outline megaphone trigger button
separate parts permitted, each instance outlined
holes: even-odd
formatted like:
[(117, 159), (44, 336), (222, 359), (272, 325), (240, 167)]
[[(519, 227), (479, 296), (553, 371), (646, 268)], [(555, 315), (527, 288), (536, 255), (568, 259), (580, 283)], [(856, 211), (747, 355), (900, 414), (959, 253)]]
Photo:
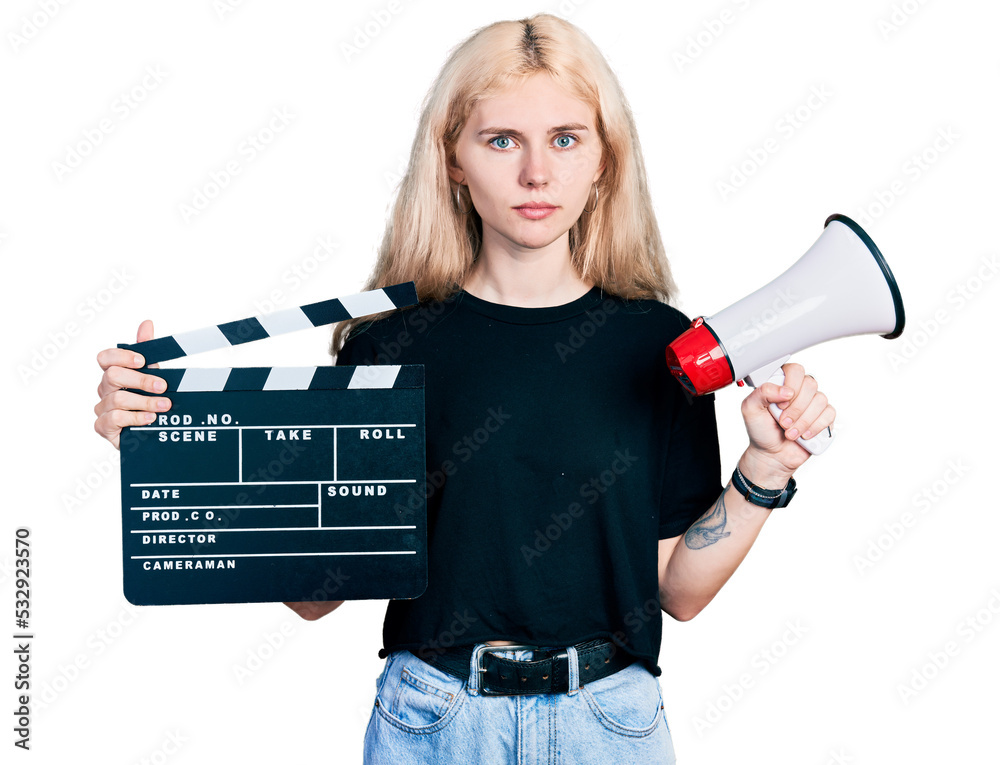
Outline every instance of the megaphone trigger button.
[(740, 387), (744, 387), (746, 384), (743, 379), (741, 379), (736, 381), (737, 386)]

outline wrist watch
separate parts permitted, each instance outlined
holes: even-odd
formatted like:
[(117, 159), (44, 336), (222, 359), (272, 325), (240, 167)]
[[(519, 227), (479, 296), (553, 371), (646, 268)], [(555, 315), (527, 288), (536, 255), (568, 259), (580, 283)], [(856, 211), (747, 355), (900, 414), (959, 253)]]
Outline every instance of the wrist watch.
[(769, 509), (781, 508), (787, 506), (797, 491), (795, 479), (790, 477), (788, 484), (781, 490), (768, 490), (749, 482), (743, 475), (737, 465), (732, 477), (732, 484), (743, 498), (754, 505)]

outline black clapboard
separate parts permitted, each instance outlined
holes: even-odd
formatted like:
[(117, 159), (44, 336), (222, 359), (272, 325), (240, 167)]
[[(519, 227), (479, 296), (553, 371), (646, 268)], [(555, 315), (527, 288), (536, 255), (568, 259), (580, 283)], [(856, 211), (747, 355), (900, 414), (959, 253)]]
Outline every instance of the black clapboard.
[[(165, 379), (172, 407), (148, 426), (125, 428), (121, 439), (123, 584), (126, 598), (136, 605), (338, 600), (418, 597), (426, 587), (426, 511), (423, 492), (425, 468), (424, 377), (421, 365), (141, 370)], [(271, 315), (203, 330), (125, 346), (145, 355), (147, 364), (305, 327), (300, 317)], [(311, 327), (417, 302), (412, 283), (324, 302), (324, 313), (298, 308)]]

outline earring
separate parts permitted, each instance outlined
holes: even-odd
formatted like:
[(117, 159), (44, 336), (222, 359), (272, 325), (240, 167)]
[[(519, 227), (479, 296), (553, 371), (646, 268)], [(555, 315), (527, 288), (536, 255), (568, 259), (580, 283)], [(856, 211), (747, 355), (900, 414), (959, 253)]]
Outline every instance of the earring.
[(473, 208), (472, 200), (470, 194), (470, 204), (468, 209), (463, 209), (461, 201), (461, 191), (462, 185), (458, 184), (456, 188), (455, 197), (455, 204), (458, 211), (461, 215), (467, 215), (472, 212)]
[(594, 195), (594, 203), (593, 207), (589, 209), (586, 206), (583, 211), (587, 213), (592, 213), (597, 209), (597, 205), (599, 197), (599, 190), (594, 181), (593, 185), (595, 194)]

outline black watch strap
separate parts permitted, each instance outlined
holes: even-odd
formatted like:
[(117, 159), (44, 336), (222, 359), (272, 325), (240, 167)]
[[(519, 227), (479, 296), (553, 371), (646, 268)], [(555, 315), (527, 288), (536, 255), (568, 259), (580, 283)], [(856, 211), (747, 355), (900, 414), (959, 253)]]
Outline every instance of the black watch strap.
[(795, 479), (790, 477), (788, 484), (782, 490), (768, 490), (749, 482), (741, 472), (737, 465), (732, 477), (732, 484), (739, 494), (747, 501), (755, 505), (769, 509), (781, 508), (787, 506), (797, 491)]

